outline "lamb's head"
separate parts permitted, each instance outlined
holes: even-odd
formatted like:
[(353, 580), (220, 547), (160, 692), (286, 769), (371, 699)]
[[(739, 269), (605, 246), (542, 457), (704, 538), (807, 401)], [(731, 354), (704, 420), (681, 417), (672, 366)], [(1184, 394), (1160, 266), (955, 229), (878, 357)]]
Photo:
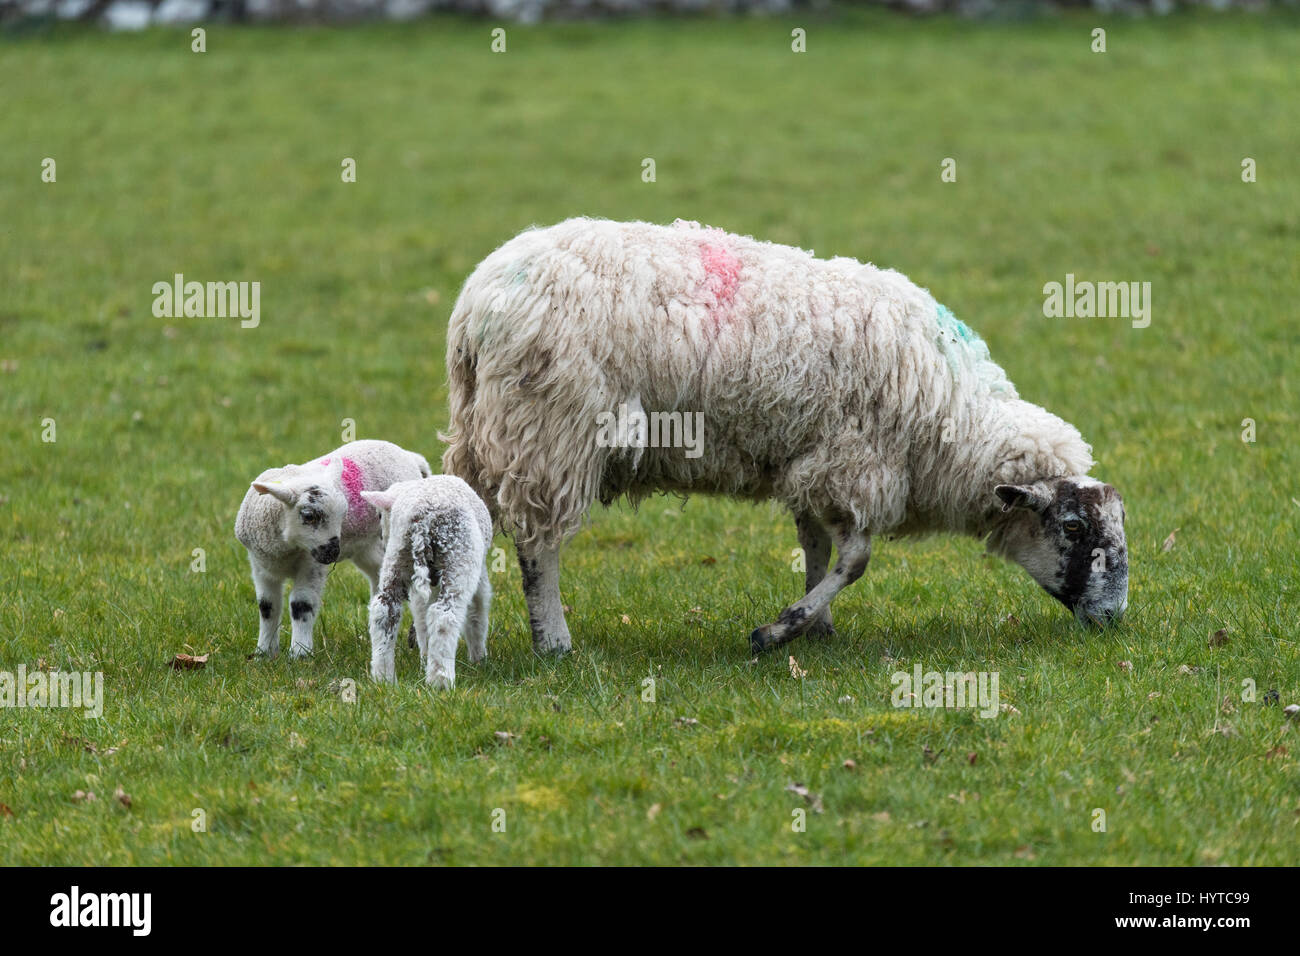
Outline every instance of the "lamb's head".
[(336, 459), (335, 465), (296, 469), (278, 482), (253, 482), (252, 489), (275, 499), (284, 507), (283, 535), (285, 542), (294, 547), (308, 552), (320, 564), (331, 564), (339, 560), (342, 523), (348, 511), (348, 501), (340, 485), (342, 459)]
[(1104, 625), (1119, 619), (1127, 608), (1128, 568), (1123, 502), (1118, 492), (1111, 486), (1086, 476), (1053, 477), (1024, 485), (997, 485), (995, 492), (1003, 504), (989, 540), (989, 548), (1019, 563), (1047, 592), (1063, 603), (1081, 621)]

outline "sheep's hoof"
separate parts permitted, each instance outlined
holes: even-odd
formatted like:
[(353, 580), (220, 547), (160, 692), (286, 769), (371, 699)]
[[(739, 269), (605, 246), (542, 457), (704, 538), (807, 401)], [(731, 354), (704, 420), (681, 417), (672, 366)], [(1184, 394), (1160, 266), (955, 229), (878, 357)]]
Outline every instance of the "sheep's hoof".
[(289, 651), (289, 657), (293, 660), (300, 660), (307, 659), (313, 656), (313, 649), (302, 645), (292, 645)]
[(774, 647), (777, 643), (772, 635), (773, 625), (769, 624), (755, 629), (750, 636), (751, 655), (758, 655)]
[(832, 625), (829, 621), (819, 620), (811, 624), (804, 632), (804, 636), (815, 639), (827, 639), (835, 637), (836, 633)]
[(414, 648), (418, 647), (418, 643), (415, 629), (413, 623), (408, 632), (408, 639), (407, 643), (409, 648)]
[(278, 657), (278, 648), (274, 649), (263, 649), (259, 647), (245, 657), (247, 661), (271, 661)]
[(533, 648), (535, 653), (539, 656), (560, 657), (570, 652), (571, 648), (570, 644), (566, 642), (552, 642), (542, 643), (534, 642)]

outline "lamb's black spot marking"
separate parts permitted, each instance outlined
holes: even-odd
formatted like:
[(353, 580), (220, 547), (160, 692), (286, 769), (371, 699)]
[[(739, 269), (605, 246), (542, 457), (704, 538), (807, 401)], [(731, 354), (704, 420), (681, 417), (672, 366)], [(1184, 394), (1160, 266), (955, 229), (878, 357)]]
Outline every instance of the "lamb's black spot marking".
[(401, 607), (408, 597), (408, 586), (400, 580), (391, 580), (384, 585), (380, 597), (385, 605)]
[(262, 618), (269, 620), (271, 617), (273, 609), (273, 605), (270, 600), (265, 598), (258, 601), (258, 606)]
[(306, 495), (307, 500), (312, 503), (316, 503), (320, 501), (324, 498), (324, 492), (317, 486), (313, 486), (307, 490)]
[(310, 601), (292, 601), (290, 607), (292, 618), (295, 620), (301, 620), (306, 618), (314, 613), (314, 607)]

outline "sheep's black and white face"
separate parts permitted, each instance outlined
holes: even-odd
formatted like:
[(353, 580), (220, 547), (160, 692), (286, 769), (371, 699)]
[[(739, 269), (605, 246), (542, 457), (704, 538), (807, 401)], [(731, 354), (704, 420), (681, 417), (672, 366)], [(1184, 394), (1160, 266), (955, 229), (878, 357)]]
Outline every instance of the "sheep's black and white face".
[(989, 543), (991, 549), (1019, 563), (1045, 590), (1072, 611), (1079, 620), (1104, 625), (1119, 619), (1127, 608), (1128, 570), (1123, 501), (1114, 487), (1083, 475), (1045, 479), (1026, 485), (1000, 485), (995, 489), (1005, 512), (997, 518)]
[(254, 489), (276, 498), (287, 510), (284, 532), (285, 541), (295, 548), (309, 552), (316, 561), (323, 564), (332, 564), (340, 558), (340, 538), (343, 521), (348, 509), (347, 499), (340, 490), (328, 486), (328, 476), (307, 474), (293, 477), (283, 482), (253, 484)]

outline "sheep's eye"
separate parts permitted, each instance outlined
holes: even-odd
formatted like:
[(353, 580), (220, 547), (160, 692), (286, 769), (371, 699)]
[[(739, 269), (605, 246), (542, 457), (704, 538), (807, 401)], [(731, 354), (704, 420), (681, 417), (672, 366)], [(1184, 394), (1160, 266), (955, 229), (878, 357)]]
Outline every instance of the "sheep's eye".
[(1067, 521), (1062, 525), (1065, 531), (1070, 534), (1076, 534), (1082, 531), (1083, 527), (1082, 523), (1078, 521)]
[(305, 524), (317, 524), (322, 519), (319, 511), (309, 508), (304, 508), (299, 512)]

